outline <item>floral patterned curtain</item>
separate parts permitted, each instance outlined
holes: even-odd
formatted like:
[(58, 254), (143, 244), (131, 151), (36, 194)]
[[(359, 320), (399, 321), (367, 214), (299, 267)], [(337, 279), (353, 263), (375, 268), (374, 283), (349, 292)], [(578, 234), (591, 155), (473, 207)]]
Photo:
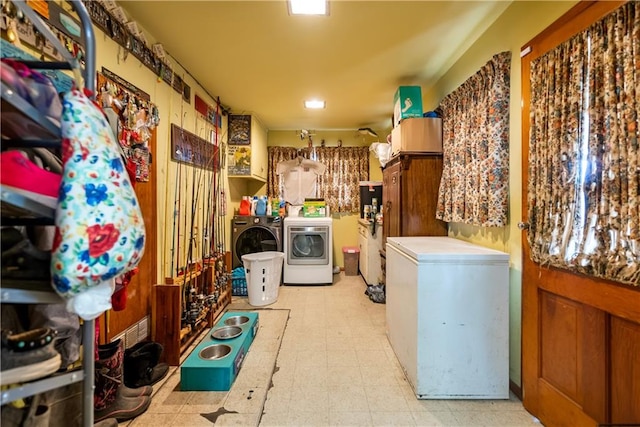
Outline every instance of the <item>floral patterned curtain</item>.
[(640, 149), (639, 136), (640, 112), (640, 2), (628, 2), (603, 19), (531, 63), (531, 86), (529, 160), (528, 215), (530, 226), (528, 237), (532, 259), (538, 263), (575, 270), (582, 273), (638, 286), (640, 282)]
[(498, 227), (507, 225), (508, 194), (510, 64), (511, 52), (503, 52), (496, 55), (475, 74), (466, 81), (457, 89), (442, 100), (440, 107), (443, 117), (443, 172), (440, 185), (436, 218), (448, 222), (459, 222), (486, 227)]
[(325, 199), (332, 213), (350, 213), (359, 214), (360, 209), (359, 186), (359, 181), (365, 181), (369, 179), (369, 147), (314, 147), (310, 148), (278, 147), (268, 147), (268, 159), (269, 163), (268, 174), (267, 192), (270, 197), (279, 197), (279, 178), (276, 172), (276, 167), (279, 162), (294, 159), (299, 156), (323, 163), (326, 167), (326, 172), (318, 178), (319, 196)]

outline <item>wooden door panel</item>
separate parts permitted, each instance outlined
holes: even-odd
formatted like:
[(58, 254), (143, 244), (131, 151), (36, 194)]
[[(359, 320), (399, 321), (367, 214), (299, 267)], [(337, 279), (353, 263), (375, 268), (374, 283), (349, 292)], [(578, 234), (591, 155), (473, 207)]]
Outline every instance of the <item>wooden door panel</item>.
[[(149, 168), (149, 182), (136, 182), (134, 187), (143, 217), (145, 228), (145, 247), (143, 256), (138, 265), (138, 273), (134, 275), (127, 287), (127, 299), (126, 308), (121, 311), (108, 311), (106, 317), (106, 330), (100, 341), (107, 342), (147, 316), (151, 317), (151, 307), (152, 287), (156, 283), (157, 269), (157, 261), (156, 257), (157, 247), (157, 196), (156, 192), (157, 172), (157, 165), (151, 164)], [(155, 129), (149, 142), (150, 152), (154, 153), (156, 148), (156, 133)]]
[(542, 421), (543, 425), (550, 427), (593, 427), (598, 426), (598, 422), (586, 414), (583, 407), (570, 399), (547, 382), (541, 378), (538, 383), (537, 398), (539, 405), (539, 410), (532, 413)]
[(631, 320), (640, 318), (640, 292), (636, 289), (604, 280), (573, 273), (555, 268), (541, 268), (536, 265), (527, 270), (527, 279), (532, 280), (537, 280), (539, 289), (555, 294), (561, 295), (569, 299), (607, 312), (615, 316)]
[(637, 423), (640, 419), (640, 324), (615, 317), (611, 317), (611, 419), (614, 424), (628, 424)]
[[(571, 403), (566, 411), (573, 412), (577, 407), (591, 420), (606, 420), (606, 405), (601, 393), (606, 388), (606, 376), (603, 368), (606, 363), (604, 350), (606, 343), (606, 313), (594, 308), (548, 292), (540, 291), (540, 369), (539, 380), (541, 384), (541, 393), (553, 398), (550, 402), (554, 402), (552, 406), (556, 405), (557, 397), (562, 396), (562, 400), (568, 399)], [(543, 409), (547, 406), (542, 404)]]
[(435, 219), (439, 188), (443, 167), (443, 157), (438, 155), (430, 156), (408, 156), (401, 161), (402, 165), (401, 177), (402, 181), (402, 200), (403, 212), (401, 233), (408, 236), (423, 235), (447, 235), (447, 224), (442, 221)]
[(546, 292), (542, 292), (540, 306), (540, 355), (541, 377), (554, 387), (574, 400), (578, 400), (578, 378), (579, 374), (578, 359), (578, 334), (580, 311), (580, 306), (574, 302)]
[(401, 202), (401, 186), (400, 182), (401, 178), (401, 165), (399, 161), (389, 167), (388, 174), (389, 189), (388, 198), (385, 203), (388, 210), (388, 214), (384, 220), (388, 222), (388, 233), (387, 237), (401, 236), (401, 217), (404, 213), (400, 212)]

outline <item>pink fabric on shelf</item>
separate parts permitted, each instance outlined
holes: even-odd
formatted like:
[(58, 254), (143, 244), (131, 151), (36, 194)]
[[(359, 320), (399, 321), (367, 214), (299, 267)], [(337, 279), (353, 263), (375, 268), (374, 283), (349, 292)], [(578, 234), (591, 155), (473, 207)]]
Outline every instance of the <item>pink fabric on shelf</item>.
[(45, 204), (55, 209), (61, 181), (61, 175), (53, 173), (41, 168), (30, 160), (27, 157), (23, 152), (15, 150), (11, 150), (0, 153), (0, 182), (11, 189), (27, 197)]

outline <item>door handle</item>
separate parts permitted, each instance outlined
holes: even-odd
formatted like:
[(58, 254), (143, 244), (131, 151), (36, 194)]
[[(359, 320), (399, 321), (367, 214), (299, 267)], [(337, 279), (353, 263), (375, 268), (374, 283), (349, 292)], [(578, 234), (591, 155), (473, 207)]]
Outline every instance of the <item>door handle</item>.
[(530, 228), (530, 224), (527, 222), (518, 222), (517, 226), (519, 230), (523, 231), (525, 230), (529, 230)]

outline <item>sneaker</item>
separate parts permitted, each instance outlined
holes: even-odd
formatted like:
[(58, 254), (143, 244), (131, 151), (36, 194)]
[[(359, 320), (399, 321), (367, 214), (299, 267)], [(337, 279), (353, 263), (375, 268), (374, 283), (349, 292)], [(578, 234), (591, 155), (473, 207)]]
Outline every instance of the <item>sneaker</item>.
[(60, 354), (55, 351), (53, 344), (56, 334), (54, 330), (47, 328), (40, 328), (17, 334), (3, 331), (0, 357), (0, 385), (4, 385), (27, 382), (45, 377), (56, 372), (60, 367), (61, 361)]
[(25, 153), (15, 150), (11, 150), (0, 153), (0, 182), (4, 188), (15, 192), (52, 208), (56, 208), (59, 189), (62, 177), (60, 174), (47, 171), (28, 159)]

